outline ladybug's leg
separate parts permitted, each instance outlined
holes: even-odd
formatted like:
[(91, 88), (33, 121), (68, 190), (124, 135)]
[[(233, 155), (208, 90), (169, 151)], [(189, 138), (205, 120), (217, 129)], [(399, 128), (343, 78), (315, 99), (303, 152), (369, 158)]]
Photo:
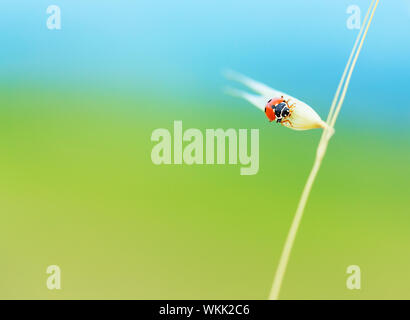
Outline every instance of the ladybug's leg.
[(293, 104), (289, 106), (290, 115), (288, 116), (291, 116), (295, 108), (295, 104)]
[[(288, 126), (293, 127), (293, 125), (291, 121), (289, 120), (282, 120), (281, 124), (284, 126)], [(286, 122), (288, 125), (285, 125)]]
[(289, 104), (290, 99), (289, 99), (285, 101), (290, 110), (291, 110), (292, 112), (295, 107), (295, 103)]

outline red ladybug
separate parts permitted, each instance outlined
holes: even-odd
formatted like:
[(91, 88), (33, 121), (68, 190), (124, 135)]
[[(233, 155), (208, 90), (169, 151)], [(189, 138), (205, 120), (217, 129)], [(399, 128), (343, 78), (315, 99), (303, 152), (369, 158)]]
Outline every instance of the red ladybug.
[(265, 107), (265, 113), (270, 122), (274, 121), (276, 118), (275, 111), (275, 107), (281, 103), (285, 103), (285, 101), (282, 96), (281, 98), (276, 98), (270, 99)]

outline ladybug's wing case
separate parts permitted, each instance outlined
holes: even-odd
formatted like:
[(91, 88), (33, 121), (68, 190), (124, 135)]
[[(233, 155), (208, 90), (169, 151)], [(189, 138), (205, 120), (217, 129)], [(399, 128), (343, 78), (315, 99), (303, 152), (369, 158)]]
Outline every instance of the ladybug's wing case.
[(276, 90), (245, 76), (235, 72), (230, 71), (225, 74), (227, 78), (241, 83), (259, 94), (259, 95), (252, 94), (236, 89), (228, 89), (228, 92), (233, 95), (243, 98), (261, 110), (264, 111), (267, 101), (272, 98), (277, 97), (283, 97), (286, 102), (287, 100), (289, 105), (294, 105), (291, 115), (284, 120), (290, 120), (291, 123), (287, 122), (283, 122), (283, 125), (295, 130), (305, 130), (315, 128), (325, 128), (327, 125), (313, 109), (305, 103), (283, 92)]

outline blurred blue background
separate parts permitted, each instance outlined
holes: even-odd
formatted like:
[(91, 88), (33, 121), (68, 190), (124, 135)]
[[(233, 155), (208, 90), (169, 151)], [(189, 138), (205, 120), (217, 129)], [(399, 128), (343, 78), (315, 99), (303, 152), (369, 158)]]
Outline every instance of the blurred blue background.
[[(269, 124), (264, 115), (244, 101), (225, 95), (222, 89), (230, 84), (221, 74), (223, 69), (230, 68), (304, 100), (325, 118), (358, 32), (347, 28), (347, 6), (359, 5), (363, 19), (370, 2), (362, 0), (222, 1), (180, 1), (2, 0), (0, 4), (0, 195), (0, 298), (164, 298), (265, 299), (301, 192), (313, 160), (321, 131), (296, 132)], [(357, 64), (326, 158), (311, 195), (283, 285), (282, 298), (331, 299), (410, 298), (409, 214), (410, 138), (409, 130), (410, 18), (410, 0), (385, 1), (381, 0)], [(173, 120), (182, 120), (185, 128), (260, 128), (260, 170), (256, 176), (239, 176), (239, 168), (230, 166), (154, 166), (150, 160), (152, 131), (157, 128), (172, 128)], [(363, 270), (363, 289), (355, 292), (345, 289), (346, 266), (357, 263)], [(58, 264), (62, 270), (62, 291), (50, 291), (45, 287), (47, 265)], [(61, 7), (62, 29), (51, 31), (46, 28), (46, 9), (52, 3)], [(287, 169), (278, 173), (278, 162)]]

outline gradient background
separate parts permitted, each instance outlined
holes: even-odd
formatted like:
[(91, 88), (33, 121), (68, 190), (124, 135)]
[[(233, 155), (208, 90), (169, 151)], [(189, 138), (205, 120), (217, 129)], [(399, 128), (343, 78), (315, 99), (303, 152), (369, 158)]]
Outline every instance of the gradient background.
[[(370, 1), (260, 1), (201, 1), (82, 1), (78, 0), (32, 1), (2, 0), (0, 4), (0, 254), (0, 298), (13, 298), (240, 299), (267, 299), (281, 251), (300, 195), (313, 161), (321, 131), (296, 132), (269, 123), (263, 115), (246, 102), (223, 94), (223, 87), (230, 83), (221, 76), (221, 69), (231, 68), (305, 100), (325, 118), (338, 83), (358, 31), (346, 28), (347, 5), (360, 4), (363, 19)], [(410, 299), (410, 141), (409, 123), (410, 47), (410, 0), (385, 1), (381, 0), (360, 57), (329, 149), (311, 195), (289, 264), (281, 295), (285, 299)], [(239, 165), (154, 166), (150, 160), (152, 130), (162, 127), (172, 130), (173, 120), (182, 120), (185, 128), (260, 128), (260, 170), (256, 176), (239, 176)], [(46, 287), (46, 267), (53, 263), (62, 268), (62, 291), (49, 291)], [(362, 288), (359, 292), (346, 289), (346, 267), (353, 264), (360, 265), (362, 272)], [(58, 3), (62, 13), (62, 31), (51, 31), (46, 28), (46, 7)]]

